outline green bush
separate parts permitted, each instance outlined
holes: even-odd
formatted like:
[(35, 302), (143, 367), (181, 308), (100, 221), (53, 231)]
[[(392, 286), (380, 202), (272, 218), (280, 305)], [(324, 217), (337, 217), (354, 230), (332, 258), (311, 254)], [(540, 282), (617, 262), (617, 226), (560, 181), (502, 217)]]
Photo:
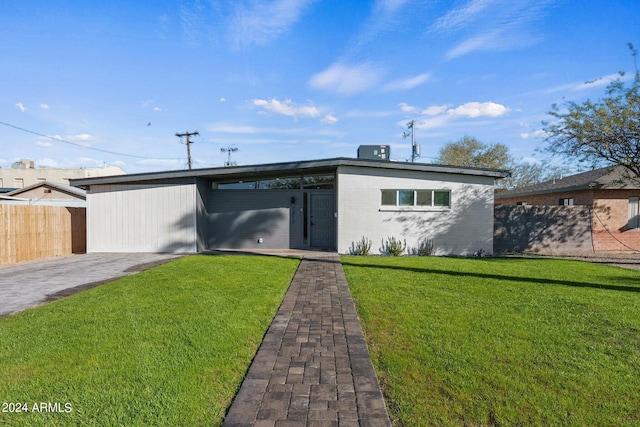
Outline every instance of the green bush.
[(400, 256), (405, 251), (406, 247), (406, 240), (402, 241), (393, 237), (388, 237), (387, 240), (382, 242), (381, 252), (386, 255), (395, 256)]
[(361, 240), (357, 242), (352, 242), (350, 251), (351, 255), (358, 255), (365, 256), (369, 255), (372, 243), (371, 240), (363, 236)]
[(412, 253), (413, 255), (422, 256), (432, 256), (434, 249), (433, 239), (424, 239), (419, 242), (417, 247), (413, 248)]

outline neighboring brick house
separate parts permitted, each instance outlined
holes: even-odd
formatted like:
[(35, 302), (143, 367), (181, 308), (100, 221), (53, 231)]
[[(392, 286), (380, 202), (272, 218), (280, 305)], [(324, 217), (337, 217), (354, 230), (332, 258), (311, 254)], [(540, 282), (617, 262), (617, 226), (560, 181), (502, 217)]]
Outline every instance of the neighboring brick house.
[(527, 187), (496, 193), (494, 199), (496, 205), (561, 206), (591, 206), (591, 220), (593, 247), (594, 251), (640, 251), (640, 214), (639, 209), (640, 183), (629, 179), (626, 170), (620, 166), (611, 166), (561, 178)]

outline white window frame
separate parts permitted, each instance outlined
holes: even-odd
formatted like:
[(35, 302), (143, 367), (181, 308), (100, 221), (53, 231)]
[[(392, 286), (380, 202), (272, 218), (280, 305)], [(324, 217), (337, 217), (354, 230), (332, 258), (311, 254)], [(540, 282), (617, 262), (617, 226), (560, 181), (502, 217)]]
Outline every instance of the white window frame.
[(628, 212), (628, 222), (627, 229), (640, 229), (640, 197), (629, 197)]
[[(447, 211), (451, 210), (452, 202), (452, 193), (451, 189), (380, 189), (380, 211)], [(447, 193), (449, 202), (447, 206), (439, 206), (435, 205), (435, 193), (439, 192)], [(418, 205), (418, 192), (431, 192), (430, 199), (432, 204), (428, 205)], [(394, 192), (395, 200), (395, 205), (382, 205), (383, 192)], [(413, 205), (401, 205), (401, 192), (413, 192)]]

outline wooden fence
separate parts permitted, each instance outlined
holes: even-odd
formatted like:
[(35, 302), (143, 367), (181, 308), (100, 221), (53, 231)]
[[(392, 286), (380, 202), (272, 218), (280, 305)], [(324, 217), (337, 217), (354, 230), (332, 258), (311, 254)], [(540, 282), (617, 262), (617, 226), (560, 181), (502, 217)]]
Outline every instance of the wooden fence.
[(86, 209), (55, 206), (40, 206), (0, 204), (0, 264), (14, 263), (48, 257), (67, 255), (86, 252)]

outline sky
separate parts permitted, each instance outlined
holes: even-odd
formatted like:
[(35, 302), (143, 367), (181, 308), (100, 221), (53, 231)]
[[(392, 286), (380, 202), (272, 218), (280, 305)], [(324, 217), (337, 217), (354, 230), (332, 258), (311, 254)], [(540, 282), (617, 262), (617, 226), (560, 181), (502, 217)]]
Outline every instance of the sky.
[(277, 0), (23, 0), (3, 2), (0, 23), (0, 167), (6, 168), (19, 159), (34, 159), (37, 165), (62, 168), (118, 166), (130, 173), (187, 169), (187, 146), (176, 134), (199, 132), (189, 139), (193, 168), (221, 167), (231, 153), (231, 161), (241, 165), (356, 156), (359, 145), (391, 145), (391, 159), (404, 162), (411, 157), (411, 138), (402, 137), (413, 119), (415, 140), (421, 147), (420, 162), (432, 163), (444, 145), (470, 135), (488, 144), (503, 143), (520, 162), (539, 162), (545, 155), (539, 151), (546, 145), (542, 129), (552, 105), (603, 98), (606, 86), (623, 71), (633, 75), (635, 68), (628, 42), (640, 47), (640, 6), (637, 0), (378, 0), (367, 1)]

